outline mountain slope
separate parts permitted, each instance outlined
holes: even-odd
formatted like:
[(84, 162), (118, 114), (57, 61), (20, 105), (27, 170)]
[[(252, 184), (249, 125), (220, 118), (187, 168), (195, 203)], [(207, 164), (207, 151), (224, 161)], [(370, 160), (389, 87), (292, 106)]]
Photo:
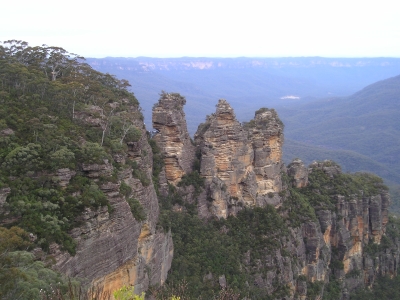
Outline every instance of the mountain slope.
[(283, 149), (283, 158), (286, 163), (290, 162), (294, 159), (300, 157), (304, 162), (307, 165), (316, 160), (319, 161), (330, 159), (340, 164), (345, 172), (363, 171), (372, 172), (386, 179), (390, 182), (400, 182), (400, 174), (396, 172), (388, 166), (374, 160), (369, 157), (350, 150), (332, 150), (325, 148), (311, 145), (288, 139), (285, 139), (285, 143)]
[[(342, 98), (332, 98), (293, 107), (289, 109), (280, 108), (278, 110), (286, 126), (286, 134), (287, 138), (310, 145), (322, 147), (331, 150), (349, 150), (368, 157), (387, 168), (388, 172), (400, 174), (399, 154), (400, 150), (400, 120), (398, 116), (400, 112), (400, 75), (373, 84), (348, 97)], [(379, 173), (387, 179), (394, 180), (393, 175), (384, 175), (372, 164), (367, 170)], [(355, 172), (356, 165), (351, 167), (345, 163), (344, 167)], [(297, 153), (298, 157), (302, 157), (302, 153)]]

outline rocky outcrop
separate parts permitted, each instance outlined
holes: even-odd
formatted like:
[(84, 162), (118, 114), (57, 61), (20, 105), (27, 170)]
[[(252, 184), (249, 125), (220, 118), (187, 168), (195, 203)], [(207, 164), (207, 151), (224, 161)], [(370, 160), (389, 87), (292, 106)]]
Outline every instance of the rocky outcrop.
[(302, 226), (302, 235), (304, 242), (306, 257), (303, 269), (301, 271), (302, 275), (305, 275), (308, 280), (312, 282), (317, 281), (324, 281), (328, 276), (328, 267), (331, 257), (331, 253), (329, 244), (326, 244), (320, 227), (317, 222), (308, 222)]
[(257, 111), (254, 120), (244, 125), (237, 121), (233, 109), (226, 100), (219, 100), (215, 113), (207, 117), (206, 122), (200, 125), (195, 135), (195, 142), (201, 154), (200, 174), (205, 178), (212, 210), (214, 215), (225, 218), (230, 214), (234, 214), (244, 206), (263, 206), (271, 204), (277, 207), (281, 204), (281, 199), (278, 194), (282, 189), (281, 177), (283, 133), (283, 126), (274, 110), (264, 109)]
[(2, 214), (6, 212), (6, 210), (2, 207), (5, 205), (8, 194), (12, 193), (11, 192), (11, 189), (8, 187), (2, 187), (4, 188), (0, 188), (0, 213)]
[(153, 126), (155, 129), (155, 136), (153, 137), (157, 142), (162, 151), (165, 165), (165, 175), (169, 183), (176, 185), (185, 174), (191, 172), (194, 159), (195, 159), (195, 149), (191, 141), (187, 128), (185, 116), (183, 108), (186, 102), (185, 98), (175, 93), (165, 93), (163, 92), (158, 102), (153, 108)]
[(272, 204), (276, 206), (280, 205), (280, 198), (277, 194), (282, 190), (281, 176), (283, 137), (283, 125), (274, 109), (260, 108), (255, 114), (255, 118), (247, 125), (254, 152), (254, 159), (253, 164), (256, 177), (257, 187), (257, 206), (263, 206), (266, 204)]
[(102, 108), (98, 106), (92, 105), (91, 106), (87, 106), (84, 110), (75, 112), (73, 116), (74, 120), (75, 119), (81, 120), (84, 124), (94, 127), (101, 127), (104, 125), (105, 121), (105, 116)]
[(53, 179), (53, 181), (57, 182), (60, 187), (65, 188), (69, 183), (72, 177), (75, 176), (76, 172), (73, 170), (68, 169), (70, 168), (64, 168), (56, 170), (56, 173)]
[(334, 162), (330, 160), (326, 160), (321, 162), (314, 161), (314, 162), (310, 164), (309, 168), (309, 172), (311, 172), (314, 170), (323, 170), (325, 174), (326, 174), (331, 178), (332, 178), (336, 175), (340, 174), (342, 171), (340, 166)]
[[(363, 191), (356, 195), (348, 195), (332, 194), (331, 199), (335, 206), (328, 210), (321, 205), (314, 206), (316, 218), (311, 218), (297, 226), (289, 227), (289, 234), (280, 238), (279, 250), (273, 253), (266, 251), (264, 256), (259, 259), (252, 258), (252, 250), (248, 250), (242, 261), (245, 269), (250, 273), (256, 287), (271, 295), (277, 291), (276, 281), (281, 286), (287, 286), (290, 290), (290, 296), (286, 299), (308, 299), (307, 288), (310, 282), (323, 286), (336, 279), (342, 291), (342, 299), (348, 299), (349, 293), (359, 287), (372, 286), (377, 276), (385, 275), (396, 276), (399, 265), (399, 241), (394, 241), (393, 245), (389, 247), (385, 233), (385, 229), (388, 222), (388, 207), (390, 200), (387, 191), (377, 186), (377, 192), (371, 195)], [(331, 161), (315, 162), (307, 169), (301, 161), (297, 159), (288, 167), (289, 180), (297, 192), (303, 188), (302, 184), (308, 181), (308, 174), (320, 170), (332, 181), (341, 176), (341, 168)], [(385, 240), (386, 246), (378, 246)], [(321, 287), (320, 296), (324, 293)], [(280, 211), (285, 215), (285, 209)]]
[(301, 188), (307, 186), (308, 180), (308, 170), (300, 159), (295, 159), (288, 165), (287, 170), (288, 175), (292, 177), (293, 179), (292, 185), (297, 188)]
[[(354, 197), (347, 199), (343, 196), (337, 195), (336, 201), (337, 215), (332, 214), (331, 221), (332, 226), (326, 228), (326, 235), (330, 229), (330, 239), (332, 245), (340, 249), (340, 257), (343, 261), (344, 265), (344, 272), (347, 273), (358, 266), (362, 265), (362, 261), (363, 249), (370, 241), (376, 244), (380, 244), (382, 237), (385, 232), (386, 225), (388, 221), (388, 208), (390, 201), (389, 195), (386, 191), (382, 191), (377, 195), (362, 197), (363, 198)], [(324, 214), (320, 214), (320, 218), (330, 220)]]
[(82, 170), (85, 174), (87, 177), (95, 179), (100, 177), (101, 176), (106, 176), (104, 177), (111, 176), (111, 175), (113, 171), (113, 167), (111, 163), (107, 160), (109, 159), (104, 159), (103, 164), (83, 164), (82, 166)]
[[(350, 291), (365, 284), (370, 286), (378, 275), (397, 275), (399, 252), (395, 241), (395, 248), (380, 252), (375, 252), (375, 256), (366, 248), (378, 249), (385, 232), (388, 221), (388, 208), (391, 200), (386, 190), (377, 188), (377, 194), (369, 195), (362, 191), (353, 195), (336, 195), (332, 197), (335, 204), (335, 211), (316, 208), (316, 213), (319, 223), (314, 223), (313, 227), (315, 228), (313, 236), (318, 238), (311, 242), (309, 234), (311, 230), (307, 230), (303, 235), (306, 239), (307, 252), (316, 257), (322, 257), (323, 270), (327, 278), (329, 269), (334, 271), (334, 276), (343, 280), (343, 290)], [(313, 162), (309, 168), (309, 173), (320, 169), (331, 179), (341, 174), (340, 167), (331, 161)], [(303, 272), (310, 280), (325, 280), (324, 277), (314, 277), (307, 267), (307, 272)]]

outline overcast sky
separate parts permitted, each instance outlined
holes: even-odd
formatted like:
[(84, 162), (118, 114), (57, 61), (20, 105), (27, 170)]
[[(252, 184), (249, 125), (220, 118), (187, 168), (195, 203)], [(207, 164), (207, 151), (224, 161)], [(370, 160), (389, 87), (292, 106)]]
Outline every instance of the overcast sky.
[(44, 44), (62, 47), (68, 51), (87, 57), (104, 57), (108, 56), (133, 57), (141, 56), (158, 57), (178, 57), (185, 56), (204, 57), (237, 57), (241, 56), (256, 57), (314, 56), (335, 57), (400, 57), (400, 5), (393, 0), (339, 0), (331, 1), (317, 0), (234, 1), (216, 0), (151, 0), (75, 1), (18, 0), (1, 3), (0, 32), (0, 41), (11, 39), (18, 39), (26, 41), (31, 45), (40, 45)]

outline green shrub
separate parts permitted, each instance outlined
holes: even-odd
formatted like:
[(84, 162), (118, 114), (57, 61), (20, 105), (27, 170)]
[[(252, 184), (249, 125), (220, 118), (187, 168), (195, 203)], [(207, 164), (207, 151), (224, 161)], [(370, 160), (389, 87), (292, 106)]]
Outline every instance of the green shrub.
[(61, 147), (60, 149), (54, 152), (50, 155), (50, 164), (52, 168), (56, 170), (56, 169), (67, 168), (74, 169), (75, 167), (75, 154), (67, 148), (65, 147)]
[(148, 140), (148, 141), (151, 147), (153, 156), (153, 169), (152, 176), (153, 182), (157, 195), (159, 195), (158, 189), (159, 175), (161, 173), (162, 169), (164, 166), (164, 161), (162, 156), (161, 151), (157, 144), (155, 140), (151, 139)]
[[(274, 253), (282, 247), (280, 240), (289, 234), (285, 221), (271, 205), (264, 208), (245, 208), (235, 216), (231, 216), (226, 219), (205, 221), (199, 218), (197, 214), (193, 214), (163, 210), (160, 215), (160, 224), (166, 230), (172, 229), (174, 245), (174, 257), (171, 270), (166, 283), (168, 287), (177, 282), (187, 281), (187, 297), (192, 300), (200, 297), (204, 299), (211, 299), (219, 292), (218, 283), (203, 280), (204, 276), (210, 273), (214, 274), (214, 280), (221, 274), (225, 274), (229, 286), (236, 293), (247, 295), (253, 299), (269, 299), (266, 291), (260, 289), (253, 285), (254, 279), (251, 273), (244, 270), (251, 270), (256, 267), (259, 262), (265, 261), (266, 255)], [(277, 288), (275, 296), (281, 298), (288, 294), (287, 286)], [(250, 251), (250, 266), (243, 266), (243, 256)], [(290, 255), (289, 251), (282, 251), (282, 255)]]
[(341, 283), (337, 280), (333, 280), (326, 284), (324, 288), (323, 300), (336, 300), (341, 298), (342, 290), (340, 284)]
[(88, 164), (104, 164), (104, 160), (109, 158), (108, 154), (105, 152), (104, 148), (97, 143), (90, 142), (86, 142), (83, 146), (80, 151), (80, 158), (83, 163)]
[(343, 261), (333, 258), (331, 259), (330, 268), (334, 270), (336, 269), (337, 270), (342, 270), (344, 269), (344, 265)]
[(144, 300), (145, 298), (145, 294), (143, 291), (142, 294), (140, 296), (134, 294), (134, 288), (133, 286), (127, 287), (129, 286), (123, 286), (123, 287), (113, 292), (113, 297), (114, 295), (115, 300)]
[(195, 189), (195, 197), (200, 194), (201, 190), (204, 186), (205, 179), (200, 175), (198, 171), (193, 171), (190, 173), (186, 174), (183, 176), (182, 176), (181, 180), (178, 184), (178, 186), (188, 186), (192, 185)]
[(132, 172), (133, 177), (134, 177), (140, 180), (141, 184), (146, 187), (150, 185), (151, 181), (147, 176), (145, 172), (140, 169), (134, 169)]
[(128, 197), (130, 196), (132, 192), (132, 188), (123, 181), (122, 181), (120, 185), (120, 193), (126, 197), (126, 198), (130, 198)]
[(92, 183), (89, 185), (87, 185), (83, 187), (82, 192), (80, 199), (85, 207), (94, 207), (96, 208), (100, 206), (107, 206), (108, 202), (108, 200), (106, 196), (99, 188), (96, 183)]
[(8, 153), (3, 162), (2, 167), (12, 175), (17, 175), (24, 174), (29, 171), (39, 171), (43, 167), (44, 163), (41, 157), (41, 152), (42, 148), (40, 144), (29, 143), (26, 147), (18, 146), (14, 149)]
[(143, 207), (139, 201), (133, 198), (129, 198), (127, 201), (131, 209), (132, 214), (135, 219), (140, 222), (146, 220), (147, 216), (145, 212)]
[(324, 285), (323, 282), (320, 281), (310, 282), (308, 280), (307, 285), (307, 299), (314, 299), (321, 294), (323, 285)]

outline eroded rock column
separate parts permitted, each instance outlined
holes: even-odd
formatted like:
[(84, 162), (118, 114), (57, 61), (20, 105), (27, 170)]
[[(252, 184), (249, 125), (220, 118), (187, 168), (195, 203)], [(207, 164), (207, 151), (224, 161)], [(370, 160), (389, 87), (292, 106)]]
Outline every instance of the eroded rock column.
[(195, 149), (191, 142), (189, 134), (187, 130), (187, 125), (183, 108), (186, 102), (185, 98), (176, 93), (165, 93), (163, 92), (158, 102), (153, 108), (152, 118), (153, 120), (153, 126), (156, 132), (154, 138), (160, 147), (163, 154), (165, 166), (165, 172), (168, 182), (175, 185), (181, 180), (182, 176), (190, 172), (191, 172), (194, 159), (195, 159)]
[[(283, 133), (283, 126), (274, 110), (262, 109), (256, 112), (255, 119), (243, 125), (237, 120), (232, 108), (226, 100), (220, 99), (216, 107), (216, 112), (207, 117), (206, 122), (200, 125), (195, 135), (195, 142), (201, 153), (201, 164), (200, 173), (206, 179), (212, 211), (219, 217), (225, 217), (230, 214), (234, 214), (244, 206), (263, 206), (271, 204), (278, 207), (281, 203), (281, 199), (278, 194), (282, 189), (281, 176)], [(223, 184), (216, 184), (216, 177)], [(221, 187), (224, 191), (215, 191)]]

